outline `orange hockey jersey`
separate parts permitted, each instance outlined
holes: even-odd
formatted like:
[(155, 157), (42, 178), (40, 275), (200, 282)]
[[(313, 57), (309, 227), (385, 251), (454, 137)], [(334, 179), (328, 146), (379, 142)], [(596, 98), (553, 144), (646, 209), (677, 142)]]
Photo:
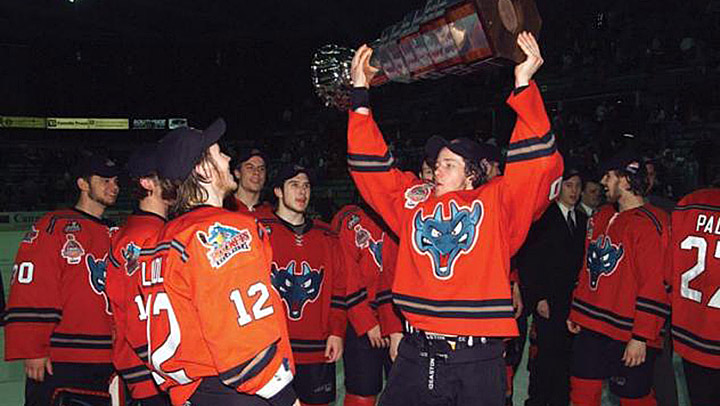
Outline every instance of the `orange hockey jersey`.
[(156, 373), (154, 377), (162, 388), (168, 389), (173, 405), (183, 405), (196, 389), (203, 377), (216, 376), (226, 385), (241, 392), (271, 398), (292, 381), (293, 366), (282, 303), (271, 287), (270, 268), (272, 254), (267, 235), (253, 218), (211, 206), (200, 206), (170, 221), (159, 234), (150, 272), (151, 286), (141, 286), (148, 312), (149, 358)]
[(720, 369), (720, 188), (698, 190), (683, 198), (672, 212), (672, 221), (671, 244), (668, 252), (672, 291), (672, 333), (675, 351), (689, 361), (709, 368)]
[(22, 240), (14, 264), (8, 305), (5, 317), (5, 360), (11, 360), (49, 357), (54, 362), (99, 363), (110, 363), (112, 346), (110, 309), (105, 290), (106, 261), (110, 247), (110, 233), (115, 229), (107, 222), (75, 209), (50, 212), (36, 222)]
[(150, 261), (157, 234), (165, 224), (165, 220), (156, 214), (140, 211), (128, 217), (125, 223), (112, 239), (107, 275), (107, 292), (113, 312), (113, 363), (119, 375), (128, 386), (133, 399), (141, 399), (150, 397), (159, 393), (148, 367), (146, 322), (147, 318), (145, 307), (139, 288), (141, 283), (149, 279)]
[(343, 272), (342, 257), (338, 252), (337, 236), (331, 232), (328, 225), (319, 221), (307, 219), (304, 228), (298, 232), (294, 231), (292, 226), (277, 217), (258, 219), (269, 235), (273, 251), (271, 271), (273, 286), (282, 299), (294, 358), (298, 364), (321, 363), (327, 362), (324, 355), (327, 338), (331, 335), (344, 337), (347, 320), (345, 308), (345, 282)]
[(399, 248), (393, 292), (393, 300), (413, 327), (440, 334), (502, 337), (517, 335), (510, 292), (510, 257), (523, 242), (533, 218), (557, 196), (561, 180), (562, 164), (538, 88), (533, 81), (529, 87), (515, 90), (507, 102), (517, 113), (518, 119), (510, 140), (505, 174), (474, 190), (458, 191), (435, 197), (432, 186), (421, 182), (413, 175), (393, 168), (394, 160), (372, 116), (350, 112), (348, 132), (348, 163), (353, 177), (364, 198), (382, 217), (399, 238)]
[(588, 221), (586, 248), (586, 258), (575, 290), (569, 318), (583, 327), (620, 341), (626, 342), (633, 338), (657, 347), (660, 330), (670, 311), (668, 298), (664, 286), (663, 258), (668, 241), (668, 219), (665, 211), (648, 204), (619, 213), (610, 205), (606, 205)]
[(383, 336), (402, 331), (401, 321), (394, 309), (391, 292), (397, 249), (397, 244), (380, 219), (373, 218), (357, 205), (349, 205), (342, 208), (333, 218), (332, 229), (338, 235), (341, 250), (345, 260), (348, 319), (358, 335), (363, 335), (376, 325), (380, 326)]

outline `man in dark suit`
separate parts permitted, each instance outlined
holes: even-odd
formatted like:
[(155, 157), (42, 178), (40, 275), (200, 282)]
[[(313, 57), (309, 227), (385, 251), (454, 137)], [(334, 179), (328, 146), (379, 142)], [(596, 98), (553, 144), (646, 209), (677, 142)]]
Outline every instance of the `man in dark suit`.
[(537, 355), (531, 367), (530, 376), (529, 398), (526, 402), (525, 406), (567, 406), (569, 402), (569, 366), (571, 343), (571, 337), (567, 329), (565, 322), (569, 313), (571, 297), (584, 256), (584, 251), (587, 217), (583, 211), (575, 208), (582, 189), (582, 180), (579, 172), (572, 167), (565, 171), (560, 192), (555, 204), (551, 204), (542, 216), (532, 227), (522, 254), (522, 278), (526, 285), (526, 298), (528, 309), (534, 309), (533, 317), (537, 332)]

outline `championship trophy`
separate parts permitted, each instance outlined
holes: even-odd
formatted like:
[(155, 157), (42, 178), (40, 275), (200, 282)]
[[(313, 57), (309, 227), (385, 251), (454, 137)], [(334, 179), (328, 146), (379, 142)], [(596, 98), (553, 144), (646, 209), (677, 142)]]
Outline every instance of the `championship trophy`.
[[(523, 31), (532, 32), (537, 38), (541, 25), (541, 19), (533, 0), (428, 0), (424, 8), (408, 13), (402, 21), (386, 28), (378, 39), (368, 45), (374, 50), (370, 64), (380, 70), (370, 83), (373, 87), (389, 82), (408, 83), (425, 79), (436, 79), (449, 75), (462, 75), (476, 71), (489, 64), (504, 65), (511, 61), (522, 62), (525, 56), (516, 44), (517, 35)], [(354, 50), (336, 45), (325, 45), (316, 52), (311, 63), (311, 77), (316, 92), (326, 105), (343, 110), (348, 108), (351, 88), (350, 68)]]

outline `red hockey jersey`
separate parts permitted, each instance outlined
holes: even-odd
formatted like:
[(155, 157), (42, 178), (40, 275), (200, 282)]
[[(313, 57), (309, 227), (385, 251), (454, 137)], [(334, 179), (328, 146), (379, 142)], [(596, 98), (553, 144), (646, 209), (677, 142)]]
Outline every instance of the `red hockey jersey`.
[(361, 208), (355, 205), (349, 205), (342, 208), (333, 218), (332, 229), (338, 235), (345, 266), (348, 318), (357, 334), (363, 335), (376, 325), (380, 326), (383, 336), (402, 331), (402, 324), (394, 309), (391, 292), (397, 249), (397, 244), (379, 220), (370, 216)]
[(533, 81), (529, 87), (516, 90), (507, 101), (519, 116), (510, 140), (505, 174), (474, 190), (452, 192), (435, 198), (431, 185), (420, 182), (413, 174), (400, 172), (392, 166), (394, 161), (372, 116), (350, 112), (348, 131), (348, 163), (353, 177), (364, 198), (382, 217), (399, 238), (399, 248), (393, 292), (393, 300), (413, 327), (441, 334), (502, 337), (517, 335), (510, 291), (510, 257), (523, 242), (533, 218), (557, 196), (563, 166), (538, 88)]
[(252, 207), (248, 207), (244, 202), (234, 196), (230, 196), (226, 198), (224, 207), (230, 211), (248, 215), (258, 218), (264, 218), (274, 216), (274, 211), (273, 206), (268, 202), (261, 202)]
[(687, 196), (680, 201), (672, 213), (671, 245), (668, 252), (669, 262), (668, 267), (671, 271), (672, 299), (672, 333), (675, 351), (689, 361), (711, 368), (720, 369), (720, 188), (699, 190)]
[(148, 367), (146, 322), (147, 318), (145, 306), (138, 287), (144, 281), (149, 280), (150, 262), (157, 234), (165, 224), (165, 219), (155, 214), (141, 211), (128, 217), (124, 225), (112, 238), (107, 275), (107, 294), (111, 304), (114, 330), (113, 345), (113, 363), (119, 375), (128, 386), (133, 399), (141, 399), (150, 397), (159, 393)]
[(273, 251), (271, 271), (273, 286), (282, 299), (287, 320), (290, 340), (295, 361), (300, 364), (327, 362), (324, 355), (327, 338), (331, 335), (344, 337), (347, 320), (345, 308), (345, 283), (343, 273), (342, 258), (338, 251), (337, 236), (330, 232), (329, 226), (322, 222), (308, 219), (302, 230), (294, 231), (292, 226), (277, 217), (258, 219), (269, 235)]
[(11, 360), (49, 357), (54, 362), (99, 363), (110, 363), (112, 344), (110, 309), (105, 290), (106, 261), (110, 247), (110, 233), (115, 229), (107, 222), (75, 209), (50, 212), (36, 222), (22, 240), (14, 264), (8, 305), (5, 317), (5, 360)]
[(569, 318), (583, 327), (620, 341), (626, 342), (633, 338), (644, 341), (653, 346), (659, 347), (659, 332), (670, 313), (669, 301), (664, 287), (663, 260), (668, 241), (669, 220), (667, 214), (659, 208), (646, 204), (639, 207), (618, 213), (612, 205), (606, 205), (588, 221), (586, 245), (586, 256), (575, 291)]
[(216, 376), (226, 385), (245, 393), (271, 398), (292, 381), (293, 365), (282, 304), (271, 286), (270, 269), (272, 253), (266, 233), (253, 218), (211, 206), (200, 206), (170, 221), (159, 234), (150, 272), (151, 286), (141, 286), (148, 313), (149, 356), (157, 383), (169, 392), (173, 405), (183, 405), (196, 389), (203, 377)]

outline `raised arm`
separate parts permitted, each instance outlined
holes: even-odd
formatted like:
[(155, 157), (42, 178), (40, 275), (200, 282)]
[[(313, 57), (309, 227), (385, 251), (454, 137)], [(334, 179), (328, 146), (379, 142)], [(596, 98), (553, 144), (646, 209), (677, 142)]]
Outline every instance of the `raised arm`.
[(532, 78), (543, 63), (539, 47), (531, 33), (521, 33), (518, 37), (518, 44), (528, 58), (515, 68), (515, 88), (506, 103), (517, 113), (517, 119), (508, 148), (505, 175), (502, 180), (503, 199), (510, 238), (511, 252), (515, 252), (523, 242), (533, 219), (537, 219), (559, 192), (563, 167), (562, 158), (558, 152), (554, 135), (550, 128), (550, 124), (539, 89)]
[(402, 204), (397, 204), (403, 197), (403, 193), (414, 184), (420, 182), (413, 174), (402, 172), (393, 167), (394, 159), (387, 146), (370, 110), (368, 95), (369, 84), (374, 74), (377, 70), (371, 67), (368, 62), (373, 50), (364, 45), (358, 49), (352, 62), (351, 75), (354, 87), (352, 98), (352, 109), (349, 113), (348, 134), (348, 166), (351, 174), (364, 199), (378, 212), (392, 229), (397, 232), (399, 228)]

